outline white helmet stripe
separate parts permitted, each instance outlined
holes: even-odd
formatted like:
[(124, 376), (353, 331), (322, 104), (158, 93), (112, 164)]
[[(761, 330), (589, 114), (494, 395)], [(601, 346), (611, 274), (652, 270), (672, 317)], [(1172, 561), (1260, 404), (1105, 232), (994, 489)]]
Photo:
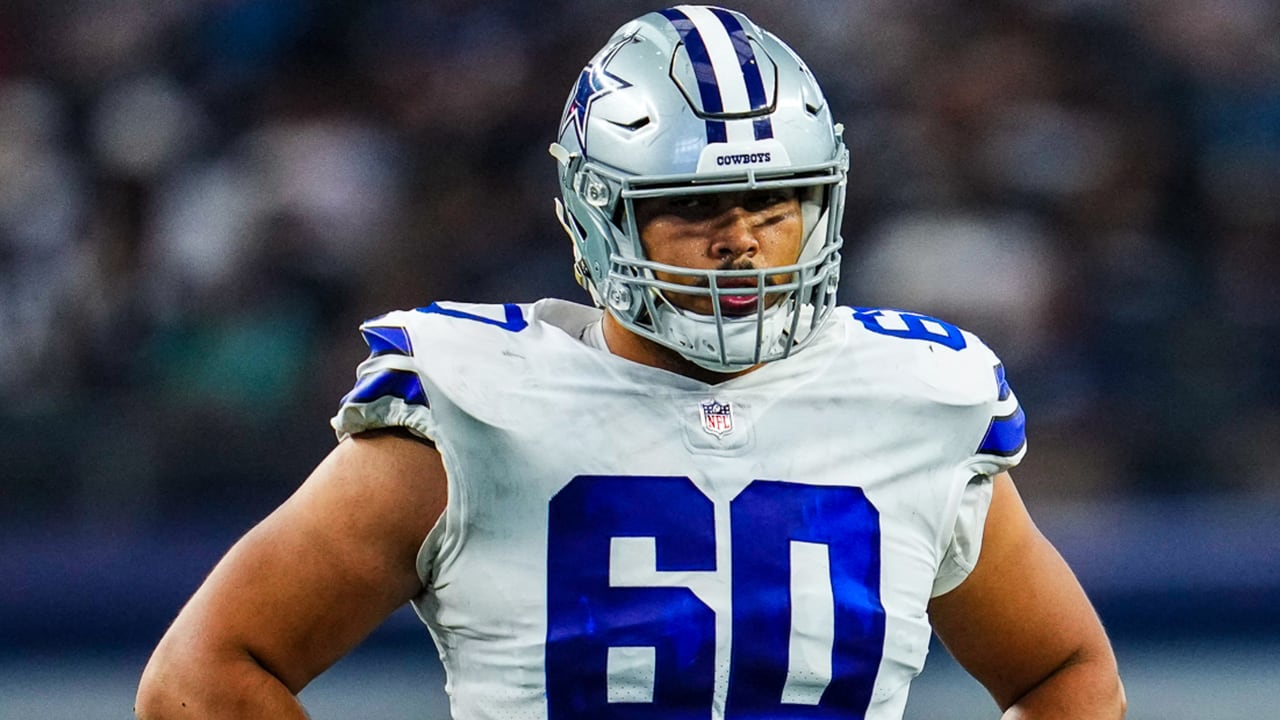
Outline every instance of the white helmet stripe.
[[(742, 70), (732, 41), (725, 26), (707, 7), (687, 6), (678, 7), (690, 19), (703, 39), (717, 82), (722, 102), (723, 112), (735, 114), (749, 112), (751, 107)], [(749, 142), (754, 140), (754, 128), (750, 120), (727, 121), (727, 142)]]
[[(705, 111), (717, 115), (747, 114), (767, 107), (760, 69), (741, 26), (733, 16), (716, 8), (682, 5), (661, 12), (680, 33), (691, 62), (695, 68)], [(745, 142), (773, 137), (771, 122), (766, 118), (755, 120), (708, 120), (708, 142)]]

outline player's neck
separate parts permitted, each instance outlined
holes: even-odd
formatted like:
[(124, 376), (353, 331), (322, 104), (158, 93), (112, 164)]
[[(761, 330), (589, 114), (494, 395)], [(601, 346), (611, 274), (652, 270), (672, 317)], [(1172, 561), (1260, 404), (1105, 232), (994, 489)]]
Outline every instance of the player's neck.
[(717, 384), (753, 371), (761, 366), (757, 365), (738, 372), (726, 373), (716, 372), (702, 367), (688, 360), (673, 350), (634, 333), (623, 326), (606, 311), (603, 315), (602, 329), (606, 345), (611, 353), (619, 357), (648, 366), (668, 371), (709, 384)]

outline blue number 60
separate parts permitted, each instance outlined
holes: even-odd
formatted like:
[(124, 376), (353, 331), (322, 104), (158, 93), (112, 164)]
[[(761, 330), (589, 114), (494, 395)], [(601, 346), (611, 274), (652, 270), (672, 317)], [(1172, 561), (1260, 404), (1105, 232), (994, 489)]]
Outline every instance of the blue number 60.
[[(550, 720), (710, 719), (715, 682), (716, 612), (684, 586), (618, 587), (610, 586), (610, 549), (613, 538), (640, 537), (654, 539), (656, 571), (714, 572), (716, 568), (714, 504), (686, 477), (578, 476), (551, 500), (548, 543), (546, 680)], [(726, 718), (791, 719), (862, 718), (867, 710), (883, 649), (885, 625), (880, 595), (880, 538), (877, 512), (859, 488), (755, 480), (730, 503), (732, 632)], [(811, 698), (788, 696), (793, 588), (792, 548), (795, 542), (826, 549), (831, 621), (829, 679)], [(606, 667), (610, 648), (653, 648), (652, 702), (610, 702)]]

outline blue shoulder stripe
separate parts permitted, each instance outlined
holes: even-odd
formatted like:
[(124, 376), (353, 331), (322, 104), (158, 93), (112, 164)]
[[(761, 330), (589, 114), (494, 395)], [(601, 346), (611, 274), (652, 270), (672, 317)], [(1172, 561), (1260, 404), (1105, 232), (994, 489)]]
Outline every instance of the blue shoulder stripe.
[(351, 392), (342, 399), (342, 404), (350, 403), (368, 403), (382, 397), (391, 396), (403, 399), (407, 404), (430, 406), (424, 387), (416, 373), (409, 371), (394, 369), (386, 369), (361, 378)]
[(413, 352), (411, 342), (406, 329), (402, 327), (371, 326), (360, 329), (362, 334), (371, 351), (371, 357), (377, 357), (385, 355), (399, 355), (413, 357)]
[(426, 307), (417, 308), (416, 311), (425, 314), (435, 314), (477, 322), (498, 327), (511, 332), (519, 332), (528, 327), (528, 323), (518, 305), (511, 303), (503, 304), (504, 319), (501, 320), (452, 308), (444, 307), (435, 302)]
[(1006, 372), (1002, 363), (998, 363), (994, 367), (995, 376), (998, 389), (998, 400), (1003, 401), (1008, 399), (1012, 392), (1006, 377)]
[(991, 421), (984, 437), (981, 442), (977, 452), (981, 454), (995, 455), (1009, 457), (1017, 454), (1025, 444), (1025, 415), (1019, 405), (1012, 414), (1004, 416), (994, 417)]

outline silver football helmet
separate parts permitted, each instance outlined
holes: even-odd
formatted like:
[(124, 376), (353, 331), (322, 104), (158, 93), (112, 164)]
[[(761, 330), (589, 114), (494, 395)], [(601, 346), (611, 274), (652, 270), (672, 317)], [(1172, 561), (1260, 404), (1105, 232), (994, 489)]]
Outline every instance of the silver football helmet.
[[(813, 338), (835, 305), (848, 152), (818, 84), (794, 50), (738, 12), (707, 6), (679, 6), (645, 15), (621, 27), (581, 73), (569, 97), (551, 153), (558, 163), (562, 198), (556, 201), (557, 216), (574, 243), (575, 274), (597, 303), (633, 332), (668, 347), (702, 367), (727, 373), (788, 356)], [(766, 269), (699, 270), (660, 264), (645, 258), (633, 203), (640, 198), (794, 187), (801, 201), (805, 238), (796, 264)], [(664, 291), (710, 296), (712, 315), (694, 313), (671, 304)], [(722, 297), (755, 295), (757, 311), (746, 317), (723, 313)], [(661, 281), (654, 272), (693, 278), (698, 287)]]

